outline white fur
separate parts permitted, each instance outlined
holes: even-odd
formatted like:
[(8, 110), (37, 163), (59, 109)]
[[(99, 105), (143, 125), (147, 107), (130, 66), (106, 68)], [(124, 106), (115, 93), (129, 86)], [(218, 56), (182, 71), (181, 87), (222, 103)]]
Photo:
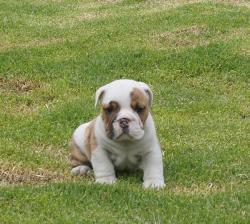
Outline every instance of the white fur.
[(83, 138), (86, 127), (89, 125), (89, 121), (88, 123), (85, 123), (81, 125), (74, 131), (73, 136), (75, 142), (79, 148), (82, 152), (83, 154), (84, 152), (84, 145)]
[[(154, 123), (150, 112), (147, 119), (143, 125), (138, 115), (130, 106), (131, 98), (130, 94), (135, 87), (140, 88), (148, 98), (150, 105), (152, 100), (152, 93), (148, 86), (144, 83), (131, 80), (117, 80), (98, 89), (96, 93), (96, 104), (101, 103), (106, 104), (112, 101), (117, 101), (121, 108), (117, 116), (117, 120), (125, 117), (131, 120), (129, 127), (129, 135), (121, 135), (122, 131), (116, 120), (114, 123), (114, 130), (115, 134), (114, 139), (108, 138), (106, 134), (103, 121), (100, 115), (97, 118), (95, 128), (95, 135), (97, 142), (97, 148), (92, 152), (91, 161), (97, 183), (103, 183), (110, 184), (115, 183), (116, 179), (115, 173), (115, 169), (121, 170), (126, 169), (135, 170), (139, 168), (144, 171), (143, 182), (144, 188), (162, 188), (165, 186), (164, 182), (162, 156), (161, 151), (156, 134)], [(82, 135), (84, 137), (84, 131), (88, 123), (86, 123), (77, 128), (73, 136), (77, 144), (81, 149), (84, 152)]]

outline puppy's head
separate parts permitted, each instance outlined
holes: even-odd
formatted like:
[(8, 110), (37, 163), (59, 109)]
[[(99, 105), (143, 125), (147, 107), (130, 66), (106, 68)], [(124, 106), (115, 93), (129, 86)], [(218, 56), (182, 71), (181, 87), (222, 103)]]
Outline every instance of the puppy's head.
[(105, 130), (107, 137), (116, 141), (130, 141), (137, 140), (141, 139), (144, 135), (144, 125), (148, 117), (149, 112), (149, 108), (152, 102), (152, 93), (148, 85), (144, 83), (131, 80), (116, 80), (98, 89), (96, 93), (96, 106), (99, 102), (102, 106), (101, 116), (104, 124)]

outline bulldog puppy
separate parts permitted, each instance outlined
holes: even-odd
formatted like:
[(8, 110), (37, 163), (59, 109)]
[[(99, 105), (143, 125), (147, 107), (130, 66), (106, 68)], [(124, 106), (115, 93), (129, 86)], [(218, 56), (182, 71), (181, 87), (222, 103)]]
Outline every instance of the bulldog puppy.
[(146, 188), (162, 188), (165, 186), (164, 181), (162, 155), (157, 137), (153, 120), (149, 110), (153, 97), (149, 86), (142, 82), (138, 82), (131, 80), (116, 80), (100, 88), (96, 92), (95, 105), (100, 103), (102, 107), (100, 115), (95, 119), (87, 123), (80, 125), (74, 132), (70, 144), (70, 162), (72, 166), (71, 173), (77, 175), (85, 175), (93, 168), (95, 179), (97, 183), (108, 184), (112, 184), (116, 182), (116, 177), (115, 170), (135, 170), (139, 168), (143, 170), (143, 186)]

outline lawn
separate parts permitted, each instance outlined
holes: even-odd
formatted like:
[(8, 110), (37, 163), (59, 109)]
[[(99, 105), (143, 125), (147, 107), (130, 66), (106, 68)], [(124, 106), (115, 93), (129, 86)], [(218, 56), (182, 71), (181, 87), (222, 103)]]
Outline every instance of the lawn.
[[(225, 0), (209, 1), (178, 0), (172, 1), (150, 0), (52, 0), (0, 0), (0, 206), (0, 223), (181, 223), (250, 223), (250, 2), (242, 0)], [(164, 190), (144, 190), (141, 183), (142, 173), (120, 173), (117, 184), (113, 186), (95, 185), (92, 177), (71, 177), (68, 161), (68, 141), (73, 131), (78, 125), (91, 119), (98, 114), (99, 108), (94, 108), (94, 95), (97, 88), (115, 79), (126, 78), (138, 80), (148, 83), (154, 92), (154, 100), (152, 110), (164, 156), (164, 166), (166, 185)]]

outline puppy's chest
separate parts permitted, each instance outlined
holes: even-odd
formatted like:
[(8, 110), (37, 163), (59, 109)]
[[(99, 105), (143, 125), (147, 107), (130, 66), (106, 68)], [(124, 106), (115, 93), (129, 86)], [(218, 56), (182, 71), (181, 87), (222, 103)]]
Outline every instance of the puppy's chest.
[(115, 167), (119, 170), (134, 170), (138, 169), (141, 163), (142, 157), (141, 152), (127, 151), (111, 150), (113, 151), (109, 151), (109, 156), (111, 160)]

